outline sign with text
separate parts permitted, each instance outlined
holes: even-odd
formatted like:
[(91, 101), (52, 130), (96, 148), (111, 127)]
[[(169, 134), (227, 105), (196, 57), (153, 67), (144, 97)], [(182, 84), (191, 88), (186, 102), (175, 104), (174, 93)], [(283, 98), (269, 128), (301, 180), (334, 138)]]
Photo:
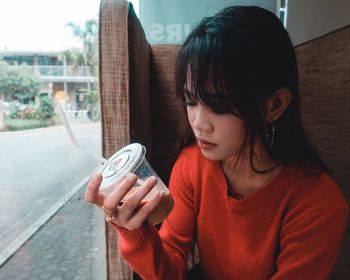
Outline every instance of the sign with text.
[(228, 6), (237, 5), (256, 5), (270, 10), (276, 13), (276, 0), (246, 0), (242, 1), (228, 0), (154, 0), (140, 0), (139, 5), (139, 16), (148, 41), (152, 44), (181, 44), (194, 26), (199, 23), (202, 18), (206, 16), (211, 16), (223, 8)]

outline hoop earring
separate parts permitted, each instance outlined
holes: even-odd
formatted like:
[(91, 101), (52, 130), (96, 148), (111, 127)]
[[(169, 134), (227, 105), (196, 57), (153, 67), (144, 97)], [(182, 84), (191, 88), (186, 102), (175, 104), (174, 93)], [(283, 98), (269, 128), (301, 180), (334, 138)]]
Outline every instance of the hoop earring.
[(274, 143), (275, 133), (275, 126), (274, 122), (269, 122), (271, 123), (267, 123), (265, 130), (265, 140), (267, 145), (268, 145), (271, 149)]

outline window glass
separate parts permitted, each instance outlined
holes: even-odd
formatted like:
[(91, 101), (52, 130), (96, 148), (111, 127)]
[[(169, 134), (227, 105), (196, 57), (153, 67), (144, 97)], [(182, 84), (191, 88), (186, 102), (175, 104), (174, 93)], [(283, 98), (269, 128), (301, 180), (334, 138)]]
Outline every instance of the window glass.
[(286, 28), (287, 25), (287, 16), (288, 4), (288, 0), (281, 0), (280, 2), (279, 15), (280, 19), (283, 23)]
[(58, 106), (62, 107), (77, 140), (84, 148), (95, 154), (101, 154), (101, 131), (97, 73), (97, 31), (99, 0), (63, 0), (57, 1), (35, 0), (0, 1), (0, 2), (0, 176), (0, 279), (106, 279), (104, 221), (100, 210), (85, 202), (83, 195), (89, 178), (102, 165), (95, 158), (76, 148), (70, 141), (58, 112)]
[(209, 16), (213, 15), (224, 7), (235, 5), (257, 5), (276, 13), (277, 9), (277, 0), (247, 0), (243, 1), (239, 0), (219, 0), (215, 1), (209, 0), (184, 0), (170, 1), (148, 0), (139, 0), (139, 17), (145, 31), (146, 36), (149, 42), (153, 44), (181, 44), (191, 30), (193, 26), (197, 24), (205, 16)]

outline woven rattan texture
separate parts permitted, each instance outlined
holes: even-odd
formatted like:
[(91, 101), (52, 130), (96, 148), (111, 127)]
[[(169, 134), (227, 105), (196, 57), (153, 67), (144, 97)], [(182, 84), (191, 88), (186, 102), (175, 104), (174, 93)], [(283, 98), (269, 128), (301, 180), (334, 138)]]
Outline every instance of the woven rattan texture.
[[(131, 142), (140, 142), (148, 148), (147, 156), (151, 157), (151, 121), (149, 87), (150, 49), (142, 28), (131, 5), (121, 0), (109, 1), (101, 1), (100, 18), (100, 63), (100, 85), (102, 116), (103, 140), (103, 153), (107, 158), (123, 146)], [(113, 229), (107, 226), (107, 243), (108, 273), (109, 279), (129, 279), (133, 273), (121, 257), (118, 248), (118, 237)]]
[[(100, 5), (99, 28), (99, 74), (100, 94), (102, 118), (102, 143), (103, 153), (105, 157), (109, 157), (117, 150), (130, 142), (129, 115), (129, 101), (128, 97), (129, 87), (129, 81), (128, 77), (129, 69), (128, 57), (127, 22), (128, 5), (125, 1), (117, 0), (103, 0)], [(106, 229), (107, 265), (107, 273), (108, 279), (131, 279), (132, 271), (122, 258), (118, 249), (118, 237), (115, 231), (107, 224)]]
[(127, 28), (127, 6), (125, 1), (117, 0), (103, 0), (101, 3), (100, 13), (99, 38), (99, 78), (101, 102), (103, 143), (103, 154), (107, 157), (111, 156), (117, 149), (130, 142), (129, 119), (129, 102), (128, 98), (129, 82), (127, 74), (129, 74)]
[[(301, 108), (302, 114), (306, 129), (310, 137), (313, 141), (321, 156), (333, 174), (349, 204), (350, 201), (350, 26), (341, 29), (322, 37), (299, 46), (296, 49), (298, 59), (300, 80)], [(350, 228), (348, 224), (345, 238), (333, 279), (350, 279)]]
[(176, 96), (175, 89), (175, 61), (180, 45), (154, 45), (151, 49), (151, 70), (150, 74), (151, 82), (152, 133), (152, 165), (163, 180), (167, 183), (174, 160), (187, 124), (187, 119), (184, 106), (181, 100)]

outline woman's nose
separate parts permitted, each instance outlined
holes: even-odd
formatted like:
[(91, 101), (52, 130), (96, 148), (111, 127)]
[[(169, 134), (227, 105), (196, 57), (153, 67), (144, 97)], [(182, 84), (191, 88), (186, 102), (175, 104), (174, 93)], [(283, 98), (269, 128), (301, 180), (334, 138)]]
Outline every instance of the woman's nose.
[(196, 106), (188, 108), (188, 115), (190, 124), (193, 130), (196, 135), (200, 133), (208, 133), (212, 131), (213, 130), (213, 126), (208, 115), (207, 109), (203, 106), (199, 104), (196, 105)]

